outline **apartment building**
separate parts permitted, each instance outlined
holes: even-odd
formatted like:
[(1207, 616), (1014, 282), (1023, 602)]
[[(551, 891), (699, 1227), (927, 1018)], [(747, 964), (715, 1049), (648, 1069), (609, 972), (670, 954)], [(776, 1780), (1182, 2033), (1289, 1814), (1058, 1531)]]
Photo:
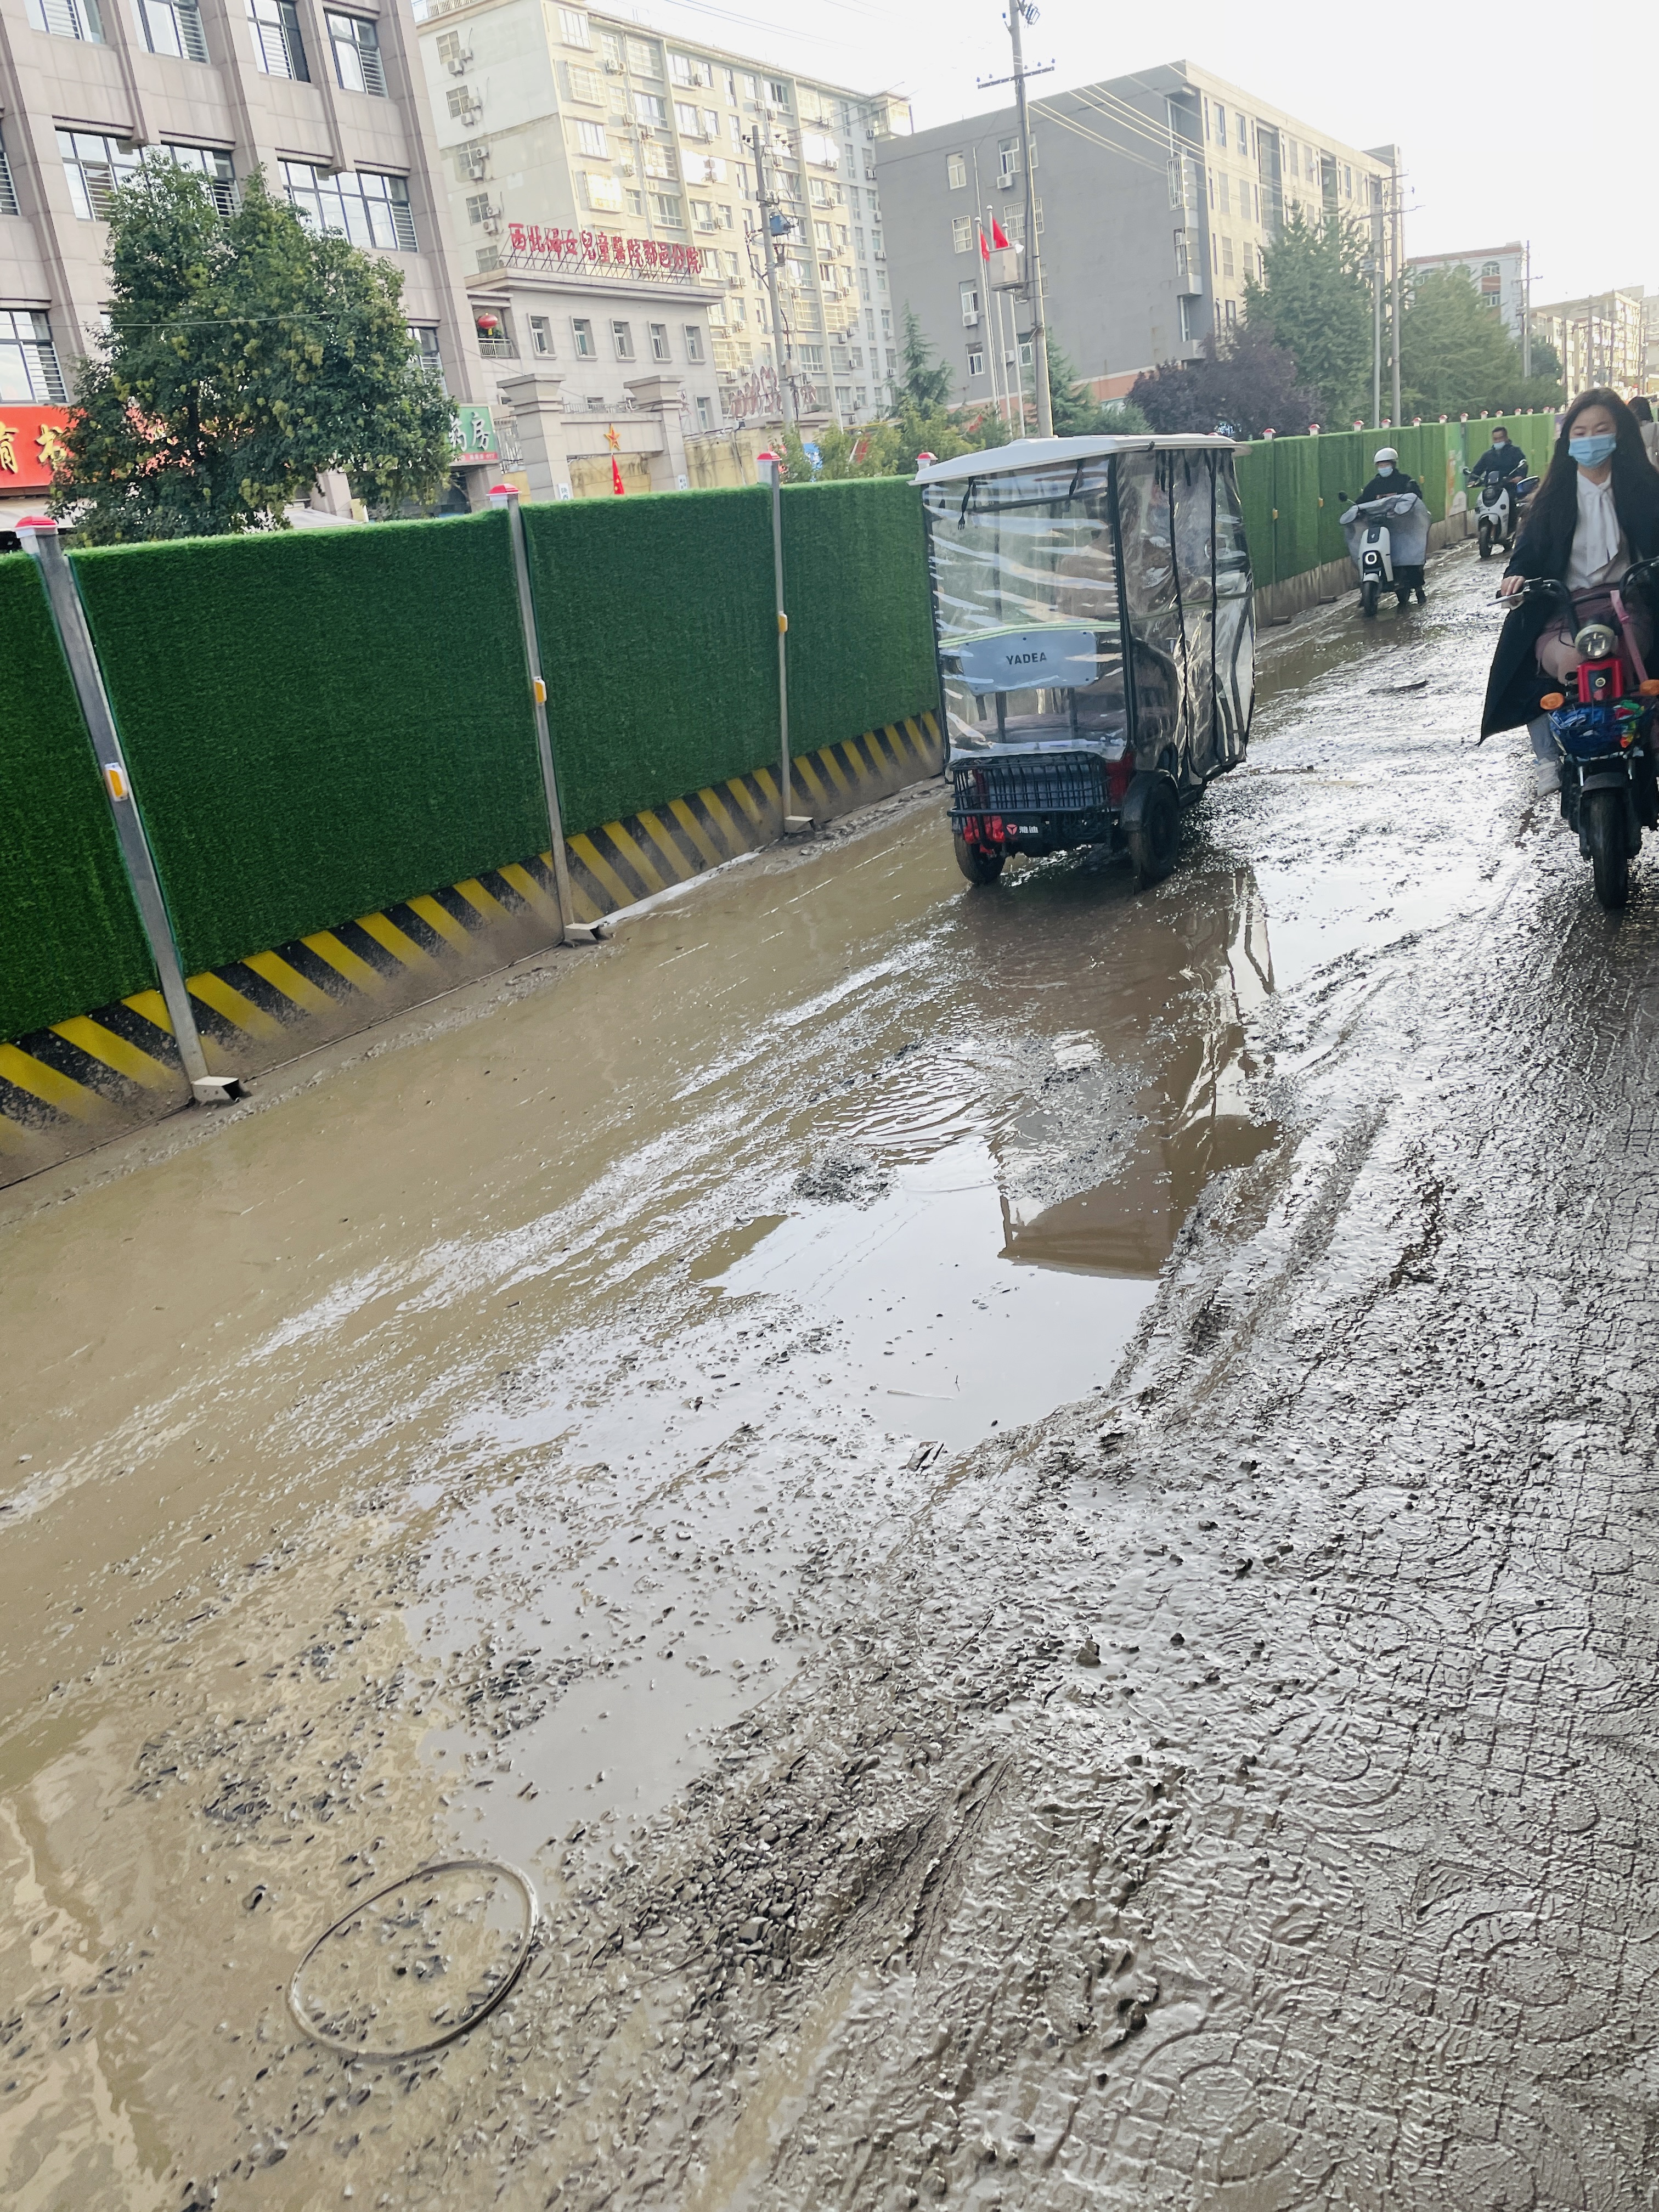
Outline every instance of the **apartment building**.
[(1502, 246), (1453, 253), (1409, 257), (1405, 266), (1412, 276), (1460, 270), (1474, 283), (1484, 302), (1500, 318), (1518, 348), (1522, 346), (1528, 308), (1528, 249), (1522, 241), (1512, 241)]
[[(412, 26), (386, 0), (0, 0), (0, 402), (54, 409), (72, 395), (74, 366), (96, 334), (104, 292), (108, 196), (145, 155), (162, 155), (202, 173), (227, 210), (256, 164), (313, 227), (345, 235), (392, 263), (404, 276), (404, 305), (417, 343), (459, 399), (483, 398), (485, 379), (449, 233), (447, 200), (436, 171)], [(0, 447), (0, 499), (27, 481)]]
[(1562, 361), (1565, 387), (1569, 397), (1590, 386), (1611, 386), (1627, 397), (1648, 390), (1648, 314), (1644, 287), (1636, 285), (1595, 295), (1536, 306), (1533, 311), (1533, 332), (1553, 346)]
[[(1209, 332), (1224, 332), (1242, 319), (1245, 283), (1291, 208), (1363, 221), (1385, 258), (1394, 226), (1384, 220), (1398, 156), (1392, 146), (1364, 151), (1185, 61), (1032, 100), (1032, 167), (1048, 324), (1082, 379), (1114, 380), (1155, 363), (1195, 357)], [(1000, 404), (1030, 393), (1030, 305), (1014, 284), (1024, 262), (1025, 186), (1015, 109), (1012, 106), (875, 145), (896, 307), (910, 306), (954, 374), (957, 400)], [(978, 241), (995, 223), (1017, 252), (987, 262)]]
[[(905, 102), (797, 76), (710, 44), (661, 35), (634, 21), (535, 0), (414, 0), (428, 85), (456, 234), (470, 264), (468, 287), (501, 319), (501, 356), (525, 366), (532, 354), (528, 278), (601, 278), (611, 289), (614, 319), (643, 322), (650, 309), (616, 315), (617, 298), (648, 301), (652, 285), (692, 285), (702, 301), (721, 425), (777, 420), (781, 410), (757, 206), (754, 133), (764, 134), (771, 184), (788, 227), (779, 234), (780, 306), (798, 410), (850, 423), (878, 415), (887, 404), (897, 360), (875, 157), (878, 140), (910, 125)], [(669, 315), (670, 372), (682, 381), (691, 434), (702, 385), (684, 352), (684, 317)], [(544, 376), (576, 362), (573, 335), (560, 325), (543, 332), (559, 365), (540, 356)], [(625, 412), (626, 377), (617, 374), (615, 398)]]

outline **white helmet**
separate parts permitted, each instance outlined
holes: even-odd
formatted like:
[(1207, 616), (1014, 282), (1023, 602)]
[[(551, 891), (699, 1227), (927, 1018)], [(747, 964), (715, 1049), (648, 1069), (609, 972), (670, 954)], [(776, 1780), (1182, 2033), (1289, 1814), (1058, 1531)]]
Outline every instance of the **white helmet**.
[(1399, 459), (1396, 450), (1389, 447), (1385, 447), (1374, 453), (1374, 465), (1385, 462), (1395, 463)]

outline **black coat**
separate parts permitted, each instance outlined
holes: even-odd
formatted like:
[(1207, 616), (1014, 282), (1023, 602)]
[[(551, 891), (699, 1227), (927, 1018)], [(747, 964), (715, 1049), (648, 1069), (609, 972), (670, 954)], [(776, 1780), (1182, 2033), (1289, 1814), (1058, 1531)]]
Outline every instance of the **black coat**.
[(1516, 445), (1510, 443), (1502, 446), (1492, 445), (1479, 456), (1470, 469), (1471, 475), (1482, 477), (1495, 477), (1504, 479), (1522, 477), (1527, 471), (1526, 456)]
[[(1537, 712), (1541, 684), (1534, 650), (1540, 635), (1564, 610), (1565, 602), (1542, 595), (1512, 608), (1500, 633), (1491, 668), (1481, 728), (1482, 738), (1525, 723)], [(1565, 580), (1577, 524), (1576, 481), (1572, 503), (1562, 502), (1554, 516), (1539, 499), (1522, 530), (1506, 574)], [(1659, 471), (1650, 466), (1620, 468), (1620, 457), (1614, 462), (1614, 507), (1634, 562), (1659, 556)], [(1659, 592), (1646, 585), (1638, 587), (1650, 608), (1659, 612)]]
[(1359, 495), (1359, 503), (1386, 498), (1421, 496), (1421, 488), (1415, 479), (1397, 468), (1393, 475), (1386, 478), (1375, 475)]

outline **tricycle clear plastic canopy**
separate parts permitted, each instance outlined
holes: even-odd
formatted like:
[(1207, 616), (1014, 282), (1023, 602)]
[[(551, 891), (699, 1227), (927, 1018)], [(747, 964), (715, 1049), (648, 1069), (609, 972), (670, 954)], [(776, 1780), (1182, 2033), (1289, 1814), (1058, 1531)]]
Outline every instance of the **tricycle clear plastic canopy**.
[(972, 879), (992, 879), (1012, 851), (1040, 854), (1086, 843), (1127, 846), (1142, 883), (1156, 880), (1173, 864), (1181, 809), (1244, 755), (1254, 699), (1254, 632), (1249, 564), (1229, 439), (1192, 436), (1028, 440), (932, 465), (918, 473), (926, 515), (958, 859)]

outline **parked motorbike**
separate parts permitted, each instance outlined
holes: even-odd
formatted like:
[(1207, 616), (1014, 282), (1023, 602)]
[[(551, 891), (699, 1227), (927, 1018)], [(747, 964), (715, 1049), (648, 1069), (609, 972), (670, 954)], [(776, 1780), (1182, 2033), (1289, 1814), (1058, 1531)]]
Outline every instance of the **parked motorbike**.
[(1470, 485), (1479, 484), (1475, 509), (1480, 558), (1489, 559), (1495, 544), (1511, 551), (1515, 536), (1522, 518), (1524, 502), (1536, 489), (1540, 479), (1532, 476), (1521, 480), (1495, 478), (1465, 471), (1466, 480)]
[(1577, 620), (1582, 602), (1611, 599), (1615, 622), (1595, 617), (1577, 628), (1573, 640), (1582, 662), (1564, 689), (1540, 677), (1540, 711), (1560, 764), (1562, 817), (1578, 836), (1581, 855), (1591, 863), (1596, 899), (1608, 911), (1623, 908), (1628, 896), (1630, 860), (1640, 851), (1642, 829), (1659, 830), (1659, 774), (1656, 769), (1656, 717), (1659, 713), (1659, 678), (1648, 677), (1626, 617), (1625, 601), (1630, 587), (1659, 568), (1659, 560), (1633, 566), (1616, 588), (1574, 595), (1558, 580), (1528, 580), (1521, 598), (1547, 598)]
[(1407, 605), (1413, 589), (1422, 599), (1431, 515), (1419, 495), (1412, 493), (1349, 505), (1340, 516), (1340, 524), (1359, 575), (1360, 613), (1364, 618), (1374, 618), (1382, 592), (1392, 589), (1401, 609)]

